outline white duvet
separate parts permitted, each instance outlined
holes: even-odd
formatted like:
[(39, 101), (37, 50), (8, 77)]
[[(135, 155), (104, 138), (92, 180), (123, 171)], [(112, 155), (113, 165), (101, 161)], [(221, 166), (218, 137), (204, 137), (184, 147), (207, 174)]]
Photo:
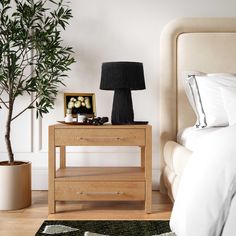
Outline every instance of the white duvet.
[(227, 218), (231, 202), (236, 190), (236, 126), (229, 126), (204, 137), (188, 163), (181, 179), (180, 185), (172, 213), (170, 224), (172, 231), (176, 233), (177, 236), (216, 236), (221, 235)]

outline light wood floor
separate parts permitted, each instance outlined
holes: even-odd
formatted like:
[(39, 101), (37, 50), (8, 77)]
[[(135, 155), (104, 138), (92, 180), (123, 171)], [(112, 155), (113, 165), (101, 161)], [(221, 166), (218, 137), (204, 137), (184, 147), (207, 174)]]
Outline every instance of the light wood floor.
[(122, 202), (78, 203), (67, 203), (61, 202), (57, 204), (57, 209), (58, 213), (49, 215), (48, 214), (47, 195), (47, 191), (33, 191), (32, 207), (26, 209), (15, 211), (0, 211), (0, 236), (32, 236), (36, 233), (43, 221), (47, 219), (54, 220), (93, 220), (100, 219), (128, 220), (149, 220), (147, 219), (164, 220), (169, 219), (172, 207), (171, 202), (167, 196), (157, 191), (153, 191), (153, 214), (144, 214), (144, 204), (140, 202), (136, 203)]

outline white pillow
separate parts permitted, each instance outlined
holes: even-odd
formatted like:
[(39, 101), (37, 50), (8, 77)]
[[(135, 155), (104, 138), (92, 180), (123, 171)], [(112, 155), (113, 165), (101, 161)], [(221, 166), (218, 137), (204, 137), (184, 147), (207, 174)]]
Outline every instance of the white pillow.
[(228, 117), (226, 112), (224, 106), (221, 94), (220, 87), (225, 86), (231, 86), (236, 87), (236, 77), (234, 74), (218, 73), (213, 74), (205, 75), (197, 75), (193, 74), (188, 76), (187, 79), (185, 76), (185, 83), (186, 93), (193, 108), (197, 117), (196, 127), (203, 128), (207, 127), (220, 126), (224, 126), (228, 125)]
[(228, 117), (229, 125), (231, 125), (236, 124), (236, 87), (222, 87), (220, 88), (223, 101), (224, 107), (226, 111)]
[(196, 115), (196, 122), (195, 126), (198, 127), (200, 127), (200, 117), (198, 113), (197, 104), (200, 103), (196, 101), (195, 98), (195, 97), (198, 98), (197, 94), (197, 90), (195, 86), (195, 84), (193, 78), (194, 76), (199, 75), (199, 76), (201, 75), (203, 76), (208, 74), (198, 71), (184, 71), (182, 74), (182, 80), (185, 91), (191, 106), (193, 109)]

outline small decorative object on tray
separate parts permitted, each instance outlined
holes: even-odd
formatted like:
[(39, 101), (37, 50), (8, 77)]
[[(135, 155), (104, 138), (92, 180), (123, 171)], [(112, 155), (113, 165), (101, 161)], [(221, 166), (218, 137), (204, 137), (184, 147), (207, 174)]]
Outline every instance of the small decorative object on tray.
[(72, 111), (71, 109), (67, 109), (65, 118), (64, 119), (65, 123), (69, 123), (73, 122)]
[(95, 117), (93, 118), (86, 118), (84, 122), (84, 123), (92, 125), (102, 125), (107, 122), (109, 121), (108, 117)]
[(77, 118), (77, 122), (82, 123), (86, 120), (86, 115), (78, 113)]

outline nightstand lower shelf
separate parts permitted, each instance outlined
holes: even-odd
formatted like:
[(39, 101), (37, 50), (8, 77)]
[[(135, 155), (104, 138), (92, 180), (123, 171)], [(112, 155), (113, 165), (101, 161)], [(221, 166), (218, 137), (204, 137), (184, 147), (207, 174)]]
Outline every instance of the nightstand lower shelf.
[(145, 182), (145, 173), (144, 168), (138, 167), (64, 167), (66, 168), (61, 168), (56, 171), (56, 177), (55, 181), (141, 181)]

